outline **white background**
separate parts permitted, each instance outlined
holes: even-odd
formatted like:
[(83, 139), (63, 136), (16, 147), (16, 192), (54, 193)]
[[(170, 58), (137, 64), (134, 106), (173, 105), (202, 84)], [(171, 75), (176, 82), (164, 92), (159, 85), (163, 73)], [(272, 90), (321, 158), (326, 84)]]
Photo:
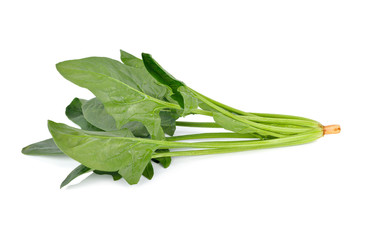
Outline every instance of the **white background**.
[[(369, 239), (369, 172), (368, 135), (369, 21), (368, 1), (199, 1), (74, 1), (4, 1), (0, 4), (1, 118), (1, 156), (0, 239), (289, 239)], [(247, 111), (292, 114), (312, 118), (324, 124), (341, 124), (342, 134), (324, 137), (313, 143), (300, 146), (212, 156), (174, 158), (172, 166), (167, 169), (156, 166), (153, 180), (142, 179), (138, 185), (130, 186), (122, 180), (115, 183), (109, 176), (92, 176), (59, 191), (59, 184), (78, 163), (66, 157), (37, 157), (25, 156), (20, 153), (21, 148), (29, 144), (50, 137), (46, 125), (47, 119), (69, 123), (64, 114), (65, 107), (74, 97), (91, 98), (91, 93), (74, 85), (61, 77), (55, 69), (55, 63), (65, 60), (94, 56), (103, 56), (119, 59), (119, 48), (139, 56), (140, 52), (149, 52), (171, 73), (201, 93), (230, 105)], [(179, 128), (178, 133), (186, 133), (187, 129)]]

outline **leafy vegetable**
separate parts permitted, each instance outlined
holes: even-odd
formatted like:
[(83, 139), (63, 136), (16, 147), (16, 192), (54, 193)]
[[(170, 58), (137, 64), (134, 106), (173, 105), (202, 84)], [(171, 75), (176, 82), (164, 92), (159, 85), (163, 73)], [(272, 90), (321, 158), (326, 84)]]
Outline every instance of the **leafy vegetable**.
[[(339, 125), (323, 126), (318, 122), (307, 118), (288, 115), (245, 112), (212, 99), (192, 89), (168, 73), (151, 55), (143, 53), (142, 60), (126, 52), (121, 50), (121, 62), (109, 58), (93, 57), (57, 63), (57, 70), (68, 80), (81, 87), (88, 89), (97, 97), (89, 100), (75, 98), (67, 107), (65, 112), (68, 118), (80, 127), (80, 129), (52, 121), (48, 121), (48, 128), (53, 138), (32, 144), (22, 149), (22, 153), (30, 155), (44, 155), (65, 154), (80, 163), (67, 177), (62, 183), (62, 188), (80, 175), (90, 172), (100, 175), (111, 175), (114, 180), (124, 179), (130, 184), (136, 184), (142, 175), (149, 179), (154, 177), (154, 169), (151, 160), (167, 168), (175, 156), (189, 156), (236, 152), (256, 149), (289, 146), (311, 142), (326, 134), (340, 133)], [(175, 136), (176, 126), (185, 127), (222, 128), (229, 131), (216, 133), (204, 133)], [(176, 120), (189, 114), (197, 114), (213, 118), (214, 122), (189, 122)], [(217, 139), (215, 138), (232, 139), (219, 141), (204, 141), (204, 139)], [(189, 141), (195, 139), (203, 141)]]
[(138, 69), (124, 67), (124, 65), (114, 60), (107, 58), (101, 58), (94, 57), (77, 60), (66, 61), (57, 64), (57, 69), (65, 78), (82, 87), (89, 89), (104, 105), (107, 112), (115, 119), (118, 130), (125, 124), (131, 121), (137, 121), (143, 123), (150, 134), (155, 138), (164, 139), (164, 133), (160, 125), (161, 120), (159, 116), (160, 109), (170, 108), (179, 109), (178, 106), (159, 99), (164, 97), (168, 90), (160, 85), (146, 79), (137, 79), (131, 76), (137, 76), (134, 72)]

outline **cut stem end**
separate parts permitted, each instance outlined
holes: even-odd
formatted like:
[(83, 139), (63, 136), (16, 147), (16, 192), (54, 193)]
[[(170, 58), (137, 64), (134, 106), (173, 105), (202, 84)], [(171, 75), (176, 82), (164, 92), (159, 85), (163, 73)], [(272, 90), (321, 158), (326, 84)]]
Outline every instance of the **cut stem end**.
[(341, 130), (340, 125), (330, 125), (326, 126), (323, 126), (323, 135), (332, 134), (336, 134), (340, 133)]

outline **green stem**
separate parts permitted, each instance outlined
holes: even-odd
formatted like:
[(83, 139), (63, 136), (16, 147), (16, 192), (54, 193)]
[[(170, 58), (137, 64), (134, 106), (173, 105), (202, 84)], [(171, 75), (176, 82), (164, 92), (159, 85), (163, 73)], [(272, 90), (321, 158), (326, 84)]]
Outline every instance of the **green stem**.
[[(192, 156), (201, 155), (216, 154), (225, 153), (238, 152), (242, 151), (259, 149), (279, 147), (296, 145), (308, 143), (314, 141), (320, 137), (321, 137), (321, 133), (311, 134), (303, 138), (289, 141), (277, 142), (273, 142), (273, 140), (266, 140), (256, 145), (252, 145), (241, 147), (224, 148), (212, 149), (199, 150), (185, 151), (180, 151), (161, 153), (151, 155), (154, 158), (166, 157), (181, 156)], [(286, 137), (285, 139), (290, 137)]]
[(234, 108), (219, 102), (204, 95), (198, 92), (193, 90), (196, 94), (206, 99), (214, 104), (227, 110), (233, 113), (240, 114), (240, 115), (252, 117), (252, 116), (267, 117), (274, 118), (293, 119), (304, 120), (315, 124), (319, 124), (320, 123), (316, 121), (311, 119), (297, 116), (280, 114), (259, 113), (247, 112)]
[(204, 95), (198, 92), (193, 90), (196, 94), (202, 97), (210, 102), (231, 112), (236, 113), (242, 115), (248, 116), (252, 116), (255, 114), (251, 113), (248, 113), (237, 109), (224, 104), (219, 102)]
[(281, 114), (277, 114), (263, 113), (250, 113), (260, 117), (266, 117), (275, 118), (290, 119), (294, 119), (308, 121), (316, 124), (320, 124), (320, 123), (314, 120), (307, 118), (297, 116)]
[(266, 140), (258, 140), (236, 141), (223, 141), (197, 142), (193, 143), (181, 142), (163, 141), (147, 139), (139, 139), (143, 142), (154, 143), (160, 145), (159, 149), (176, 148), (232, 148), (258, 146), (266, 146), (270, 144), (285, 144), (291, 142), (297, 141), (301, 141), (307, 138), (320, 138), (323, 134), (322, 130), (313, 130), (308, 132), (289, 136), (283, 138), (279, 138)]
[(221, 126), (214, 122), (188, 122), (180, 121), (176, 121), (176, 126), (193, 127), (210, 128), (222, 128)]
[(221, 138), (255, 138), (254, 135), (250, 134), (246, 134), (232, 133), (225, 132), (223, 133), (206, 133), (194, 134), (177, 136), (171, 137), (167, 137), (166, 140), (169, 141), (191, 140), (194, 139)]
[[(262, 123), (280, 124), (283, 125), (292, 125), (299, 126), (300, 128), (302, 130), (306, 130), (306, 127), (311, 128), (317, 128), (321, 126), (319, 123), (311, 121), (298, 119), (278, 118), (263, 117), (257, 116), (243, 116), (241, 117), (251, 121)], [(302, 128), (300, 127), (304, 127), (305, 128)]]
[[(241, 117), (247, 120), (248, 120), (259, 123), (267, 123), (274, 124), (280, 126), (284, 126), (293, 125), (298, 126), (301, 128), (294, 127), (294, 129), (292, 133), (296, 133), (303, 132), (309, 129), (306, 128), (316, 128), (321, 127), (321, 124), (313, 120), (292, 116), (287, 115), (271, 114), (258, 114), (261, 115), (267, 115), (270, 117), (267, 117), (255, 116), (259, 113), (254, 113), (253, 112), (254, 116), (239, 116)], [(209, 116), (213, 116), (212, 112), (204, 110), (198, 109), (195, 110), (192, 110), (191, 113), (195, 114), (199, 114)], [(274, 116), (273, 118), (269, 116)], [(281, 116), (280, 118), (276, 116)], [(292, 117), (293, 118), (288, 118), (288, 117)]]
[(199, 114), (212, 117), (213, 115), (211, 111), (208, 111), (200, 109), (195, 109), (191, 110), (191, 113), (194, 114)]
[(229, 117), (241, 122), (245, 124), (247, 124), (255, 129), (255, 132), (257, 132), (263, 135), (269, 135), (277, 137), (283, 137), (286, 135), (277, 133), (280, 132), (285, 129), (280, 127), (269, 126), (257, 123), (252, 122), (247, 120), (224, 109), (211, 102), (204, 97), (200, 94), (190, 88), (188, 89), (194, 93), (192, 94), (195, 94), (197, 98), (207, 104), (211, 107), (223, 114)]

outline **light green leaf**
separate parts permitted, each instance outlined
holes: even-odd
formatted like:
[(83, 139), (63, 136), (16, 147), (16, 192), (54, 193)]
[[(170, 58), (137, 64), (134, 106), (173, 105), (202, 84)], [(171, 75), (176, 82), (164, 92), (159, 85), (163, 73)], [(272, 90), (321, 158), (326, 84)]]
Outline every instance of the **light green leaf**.
[(122, 50), (120, 50), (120, 58), (122, 62), (126, 65), (137, 68), (145, 68), (143, 61), (140, 59)]
[(117, 171), (130, 184), (136, 184), (150, 160), (152, 153), (160, 146), (143, 138), (135, 138), (131, 132), (127, 129), (115, 132), (101, 132), (87, 131), (70, 127), (66, 125), (49, 121), (48, 124), (49, 130), (52, 135), (57, 146), (67, 155), (89, 168), (96, 170), (112, 172)]
[[(117, 129), (115, 121), (113, 117), (107, 113), (103, 104), (97, 98), (93, 98), (93, 99), (86, 101), (82, 106), (83, 113), (87, 121), (105, 131), (115, 131), (119, 129)], [(132, 132), (134, 136), (139, 137), (148, 137), (149, 133), (145, 127), (142, 123), (135, 121), (137, 122), (129, 122), (125, 124), (122, 128), (127, 128)]]

